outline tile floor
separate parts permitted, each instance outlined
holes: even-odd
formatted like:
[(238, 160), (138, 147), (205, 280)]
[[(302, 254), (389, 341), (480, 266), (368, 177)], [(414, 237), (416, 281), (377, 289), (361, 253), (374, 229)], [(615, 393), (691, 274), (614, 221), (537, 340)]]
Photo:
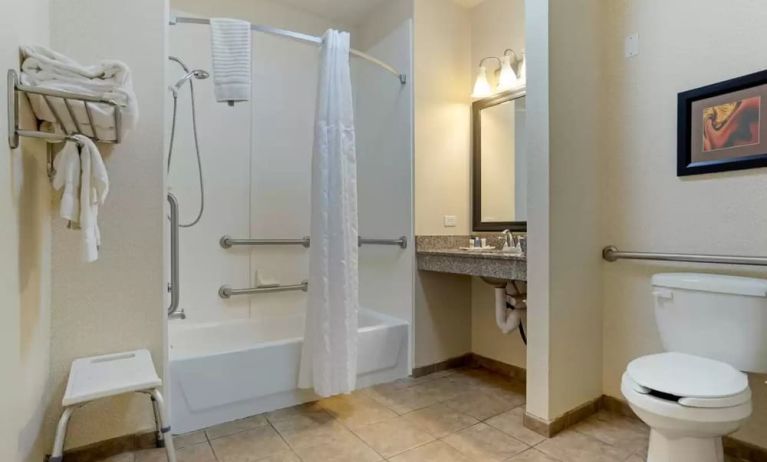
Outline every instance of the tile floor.
[[(353, 394), (277, 411), (178, 436), (175, 440), (179, 462), (372, 462), (376, 461), (413, 462), (641, 462), (646, 458), (648, 430), (640, 421), (608, 413), (600, 413), (549, 440), (522, 426), (525, 400), (524, 384), (509, 381), (484, 369), (456, 369), (415, 379), (410, 378), (358, 391)], [(151, 449), (112, 457), (101, 462), (165, 462), (164, 449)]]

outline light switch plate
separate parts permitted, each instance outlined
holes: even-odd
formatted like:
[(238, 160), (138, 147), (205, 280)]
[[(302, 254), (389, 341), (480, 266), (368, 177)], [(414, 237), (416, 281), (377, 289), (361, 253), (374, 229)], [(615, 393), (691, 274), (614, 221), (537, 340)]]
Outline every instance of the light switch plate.
[(624, 45), (625, 57), (630, 58), (639, 55), (639, 33), (633, 33), (633, 34), (626, 36)]
[(452, 215), (445, 215), (443, 218), (444, 227), (456, 227), (457, 225), (457, 217)]

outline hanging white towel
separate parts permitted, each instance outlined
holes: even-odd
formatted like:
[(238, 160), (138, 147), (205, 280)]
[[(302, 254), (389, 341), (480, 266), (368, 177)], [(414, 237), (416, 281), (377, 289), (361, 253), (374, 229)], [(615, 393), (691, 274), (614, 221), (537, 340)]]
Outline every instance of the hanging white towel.
[(216, 101), (230, 103), (250, 100), (251, 90), (251, 28), (250, 23), (241, 20), (225, 18), (210, 18), (214, 89)]
[[(133, 90), (130, 71), (126, 64), (119, 61), (107, 60), (95, 65), (84, 66), (61, 54), (41, 46), (22, 46), (21, 51), (23, 56), (21, 82), (26, 85), (54, 90), (79, 93), (111, 100), (121, 107), (121, 128), (124, 134), (136, 126), (138, 119), (138, 107), (136, 97)], [(79, 124), (82, 133), (103, 140), (111, 141), (116, 138), (114, 123), (114, 111), (111, 106), (98, 103), (89, 104), (94, 128), (83, 103), (73, 102), (69, 109), (61, 98), (49, 98), (52, 109), (40, 95), (30, 97), (33, 110), (38, 119), (54, 123), (58, 122), (52, 110), (60, 116), (66, 132), (75, 133)], [(71, 117), (70, 108), (77, 123)]]
[(355, 136), (349, 58), (349, 33), (330, 30), (325, 33), (322, 47), (316, 113), (312, 166), (311, 209), (311, 237), (308, 302), (299, 380), (299, 388), (313, 388), (318, 395), (325, 396), (351, 392), (355, 387), (357, 371), (358, 297), (358, 228)]
[(60, 209), (60, 216), (70, 221), (70, 228), (79, 230), (81, 234), (81, 259), (86, 262), (92, 262), (98, 259), (101, 240), (98, 224), (98, 216), (99, 208), (104, 202), (107, 196), (109, 188), (109, 182), (108, 175), (99, 150), (90, 138), (82, 135), (73, 135), (78, 143), (68, 143), (58, 155), (55, 161), (56, 175), (53, 182), (54, 188), (58, 190), (63, 188)]

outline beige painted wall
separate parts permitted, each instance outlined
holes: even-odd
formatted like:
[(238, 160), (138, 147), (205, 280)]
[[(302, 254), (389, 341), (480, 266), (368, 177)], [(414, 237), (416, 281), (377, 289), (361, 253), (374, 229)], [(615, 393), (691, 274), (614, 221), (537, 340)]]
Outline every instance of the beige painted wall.
[[(51, 0), (51, 41), (57, 49), (84, 63), (110, 58), (123, 60), (131, 67), (141, 115), (138, 127), (119, 145), (103, 150), (110, 177), (110, 194), (99, 215), (102, 245), (99, 261), (86, 265), (78, 259), (78, 235), (65, 228), (61, 220), (54, 220), (51, 378), (55, 401), (48, 411), (47, 429), (51, 431), (60, 411), (58, 403), (63, 393), (71, 361), (78, 357), (142, 348), (150, 349), (157, 369), (161, 368), (164, 360), (165, 284), (163, 275), (164, 255), (164, 149), (163, 128), (167, 95), (165, 80), (167, 6), (165, 1), (137, 0), (129, 2), (118, 0)], [(67, 447), (71, 448), (117, 436), (151, 429), (153, 425), (149, 400), (143, 396), (131, 395), (123, 398), (98, 402), (75, 414), (70, 425)]]
[[(453, 3), (442, 0), (416, 0), (414, 13), (415, 157), (415, 235), (469, 234), (470, 230), (470, 104), (471, 80), (470, 15), (468, 10)], [(443, 226), (444, 215), (456, 215), (457, 226), (449, 229)]]
[(528, 83), (529, 225), (528, 268), (528, 322), (530, 343), (528, 349), (528, 412), (546, 420), (556, 418), (565, 412), (601, 395), (602, 360), (600, 230), (599, 200), (600, 194), (599, 111), (582, 109), (599, 104), (600, 94), (599, 59), (600, 0), (582, 0), (577, 2), (528, 2), (527, 43), (530, 60)]
[[(660, 0), (621, 0), (608, 2), (609, 27), (603, 41), (605, 62), (606, 84), (603, 90), (611, 104), (604, 104), (603, 156), (606, 167), (604, 189), (600, 195), (604, 203), (603, 225), (605, 232), (603, 243), (634, 250), (755, 255), (767, 253), (767, 229), (765, 169), (697, 176), (681, 179), (676, 176), (676, 96), (678, 92), (765, 69), (764, 45), (767, 41), (767, 30), (762, 26), (767, 20), (767, 10), (760, 1), (735, 0), (724, 3), (710, 0), (696, 1), (692, 21), (689, 2), (671, 2)], [(649, 284), (651, 275), (663, 271), (706, 271), (767, 277), (766, 272), (746, 272), (741, 268), (621, 262), (603, 265), (604, 285), (604, 392), (620, 398), (620, 377), (629, 361), (638, 356), (662, 350), (655, 323)], [(762, 377), (751, 377), (755, 414), (736, 437), (767, 448), (767, 388)], [(630, 60), (623, 57), (623, 37), (634, 32), (640, 33), (640, 55)]]
[[(506, 48), (511, 48), (520, 54), (525, 48), (525, 0), (487, 0), (470, 10), (471, 22), (471, 50), (470, 75), (473, 80), (479, 62), (484, 56), (501, 56)], [(494, 288), (474, 277), (471, 288), (472, 341), (471, 350), (477, 354), (521, 367), (526, 367), (526, 348), (517, 331), (505, 335), (496, 327), (494, 305)]]
[[(5, 139), (5, 128), (0, 146), (0, 231), (0, 338), (0, 368), (3, 378), (0, 390), (0, 461), (42, 461), (44, 448), (41, 433), (44, 410), (50, 394), (47, 386), (50, 333), (50, 202), (51, 192), (46, 174), (45, 143), (33, 140), (23, 140), (21, 148), (11, 151)], [(49, 6), (46, 0), (31, 0), (23, 2), (0, 2), (0, 70), (2, 74), (2, 89), (6, 86), (5, 73), (7, 69), (19, 69), (19, 44), (47, 44), (49, 40)], [(0, 126), (5, 127), (7, 122), (7, 98), (4, 90), (0, 96)], [(22, 114), (31, 114), (27, 109)]]

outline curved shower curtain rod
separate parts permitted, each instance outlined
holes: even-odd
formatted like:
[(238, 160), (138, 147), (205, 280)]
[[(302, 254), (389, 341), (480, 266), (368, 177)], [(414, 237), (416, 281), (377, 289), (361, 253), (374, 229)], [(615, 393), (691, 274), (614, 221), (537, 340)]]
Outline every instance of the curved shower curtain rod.
[[(322, 43), (322, 38), (306, 34), (286, 30), (264, 25), (255, 24), (251, 24), (252, 30), (286, 38), (305, 43), (309, 43), (318, 45)], [(374, 57), (355, 49), (351, 49), (350, 53), (355, 56), (359, 57), (377, 65), (399, 78), (401, 85), (407, 83), (406, 75), (390, 65)], [(210, 20), (205, 18), (181, 17), (171, 16), (169, 24), (173, 25), (185, 23), (192, 24), (210, 24)]]

